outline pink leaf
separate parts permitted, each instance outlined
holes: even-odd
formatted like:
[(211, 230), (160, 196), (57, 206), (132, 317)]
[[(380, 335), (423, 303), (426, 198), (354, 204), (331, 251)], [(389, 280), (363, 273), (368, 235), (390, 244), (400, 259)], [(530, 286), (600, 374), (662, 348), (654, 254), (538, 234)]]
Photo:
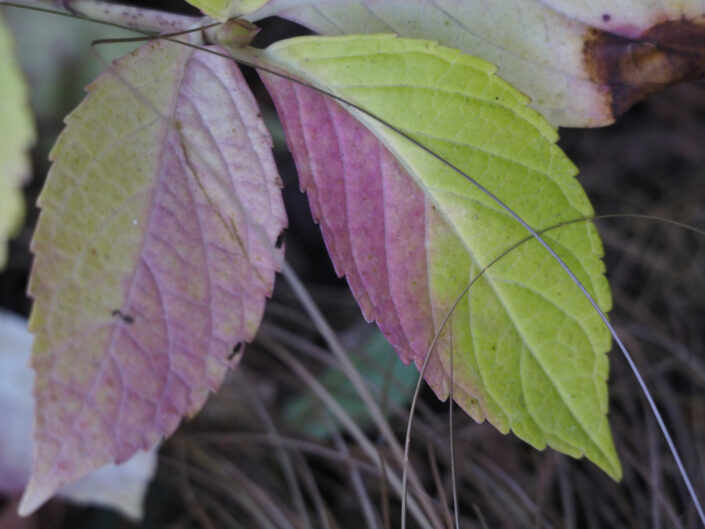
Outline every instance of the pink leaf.
[(236, 65), (229, 60), (166, 41), (153, 41), (118, 62), (89, 87), (89, 95), (67, 120), (68, 125), (51, 153), (54, 163), (39, 203), (43, 209), (33, 243), (36, 259), (29, 291), (36, 301), (29, 327), (36, 333), (32, 364), (36, 371), (36, 450), (32, 477), (20, 510), (28, 514), (48, 499), (58, 488), (107, 463), (120, 462), (172, 433), (185, 415), (194, 415), (221, 383), (227, 369), (237, 364), (243, 343), (254, 338), (283, 252), (274, 243), (286, 223), (278, 176), (271, 152), (271, 139), (259, 115), (256, 103)]
[[(406, 364), (412, 361), (420, 368), (435, 332), (428, 276), (426, 247), (433, 210), (426, 196), (395, 158), (368, 129), (331, 99), (298, 84), (270, 75), (260, 73), (275, 103), (297, 166), (302, 189), (308, 194), (313, 216), (319, 224), (338, 275), (345, 275), (366, 319), (375, 321)], [(435, 350), (424, 377), (441, 399), (448, 397), (448, 379)], [(472, 398), (457, 387), (455, 399), (472, 407)]]

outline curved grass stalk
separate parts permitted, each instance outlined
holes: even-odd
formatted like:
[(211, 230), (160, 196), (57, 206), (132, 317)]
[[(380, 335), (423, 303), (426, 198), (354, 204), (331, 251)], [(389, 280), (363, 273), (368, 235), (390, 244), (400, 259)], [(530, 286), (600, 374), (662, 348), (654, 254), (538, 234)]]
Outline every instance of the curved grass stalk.
[[(370, 499), (358, 470), (352, 466), (349, 467), (349, 477), (360, 504), (368, 529), (381, 529)], [(340, 453), (350, 457), (350, 453), (346, 443), (339, 431), (333, 429), (333, 440)], [(327, 417), (331, 423), (333, 420)]]
[(242, 384), (244, 393), (256, 397), (251, 400), (253, 410), (268, 433), (275, 442), (275, 448), (277, 456), (295, 506), (301, 518), (304, 527), (309, 529), (313, 528), (304, 500), (301, 488), (293, 468), (293, 465), (288, 453), (281, 444), (277, 442), (281, 437), (274, 421), (269, 413), (258, 397), (256, 391), (249, 382), (245, 376), (239, 376), (239, 384)]
[(373, 476), (380, 474), (380, 466), (358, 458), (354, 456), (344, 457), (340, 452), (314, 442), (283, 436), (274, 439), (271, 434), (261, 433), (208, 433), (190, 434), (189, 439), (196, 443), (219, 446), (235, 445), (240, 446), (258, 446), (265, 445), (274, 447), (278, 445), (287, 450), (309, 455), (330, 461), (337, 464), (345, 464), (353, 467), (363, 473)]
[[(324, 403), (328, 409), (357, 442), (368, 457), (376, 465), (379, 461), (377, 451), (374, 446), (340, 405), (306, 368), (288, 352), (286, 348), (275, 341), (262, 336), (259, 341), (282, 362), (290, 368)], [(442, 528), (440, 524), (433, 525), (419, 505), (413, 498), (409, 503), (409, 510), (423, 528)], [(392, 470), (388, 470), (388, 480), (400, 496), (402, 492), (402, 481)]]
[[(232, 59), (240, 63), (306, 86), (337, 101), (344, 106), (358, 111), (385, 126), (461, 176), (499, 205), (508, 215), (522, 226), (530, 235), (529, 239), (536, 239), (568, 275), (597, 313), (617, 344), (635, 377), (659, 426), (661, 432), (677, 465), (679, 472), (694, 505), (701, 523), (705, 528), (705, 511), (697, 495), (670, 433), (656, 404), (634, 360), (618, 334), (591, 294), (563, 260), (540, 234), (496, 195), (458, 167), (398, 128), (379, 118), (359, 105), (349, 102), (339, 96), (317, 87), (309, 85), (261, 61), (261, 56), (256, 50), (244, 49), (235, 54), (231, 54)], [(408, 459), (408, 450), (405, 449), (403, 483), (406, 491)], [(402, 529), (406, 529), (405, 496), (402, 496)], [(429, 349), (425, 365), (438, 339), (436, 334)]]
[[(374, 422), (388, 441), (393, 452), (400, 462), (404, 461), (401, 448), (382, 411), (370, 392), (363, 378), (350, 360), (348, 355), (335, 333), (294, 271), (285, 260), (282, 270), (282, 273), (299, 300), (323, 337), (329, 347), (341, 365), (344, 373), (349, 379), (357, 391), (361, 399), (369, 411)], [(425, 494), (421, 494), (421, 500), (426, 512), (430, 514), (435, 527), (441, 527), (441, 523), (430, 501)], [(417, 490), (423, 491), (420, 480), (412, 473), (412, 480)]]
[[(227, 55), (208, 50), (209, 52), (306, 86), (337, 101), (347, 108), (351, 108), (362, 113), (398, 134), (465, 179), (491, 199), (530, 234), (529, 239), (536, 239), (561, 267), (593, 307), (613, 337), (635, 377), (673, 457), (683, 482), (694, 505), (701, 523), (705, 526), (705, 510), (700, 502), (673, 440), (658, 408), (634, 360), (618, 334), (598, 304), (570, 268), (541, 235), (545, 230), (537, 231), (528, 223), (508, 206), (496, 195), (458, 167), (406, 133), (361, 107), (325, 90), (311, 86), (267, 64), (254, 49), (240, 49), (234, 54)], [(407, 491), (409, 430), (405, 444), (404, 469), (402, 480), (402, 490)], [(406, 528), (406, 492), (402, 496), (402, 529)], [(202, 48), (197, 45), (180, 41), (171, 37), (164, 39), (198, 49)], [(424, 363), (424, 368), (437, 340), (438, 334), (432, 343)], [(15, 7), (28, 7), (8, 2), (0, 2), (4, 5)], [(135, 29), (115, 24), (110, 24), (125, 29)], [(410, 424), (415, 406), (414, 401), (411, 411)], [(494, 260), (489, 266), (507, 253)], [(56, 12), (52, 10), (43, 11)]]
[[(408, 462), (412, 427), (416, 402), (419, 396), (424, 374), (434, 348), (446, 325), (451, 325), (450, 318), (455, 309), (462, 299), (469, 291), (473, 284), (483, 276), (485, 272), (507, 255), (517, 248), (534, 238), (533, 236), (527, 236), (502, 252), (476, 274), (458, 296), (443, 319), (426, 354), (412, 400), (405, 441), (405, 462)], [(680, 222), (651, 215), (633, 214), (606, 214), (563, 222), (541, 230), (541, 234), (575, 223), (620, 218), (630, 218), (660, 222), (705, 236), (705, 231)], [(450, 449), (452, 480), (454, 499), (454, 509), (456, 528), (459, 528), (458, 517), (458, 508), (454, 462), (453, 421), (453, 349), (451, 340), (450, 351), (450, 394), (449, 401), (450, 415), (449, 419), (450, 433)], [(659, 412), (656, 410), (657, 414), (654, 414), (668, 443), (680, 471), (685, 472), (682, 464)], [(684, 480), (691, 496), (695, 496), (695, 507), (702, 510), (691, 484), (686, 475)], [(636, 378), (644, 389), (642, 376)], [(649, 404), (653, 404), (653, 399), (649, 398)], [(652, 407), (652, 412), (655, 407), (655, 402)]]

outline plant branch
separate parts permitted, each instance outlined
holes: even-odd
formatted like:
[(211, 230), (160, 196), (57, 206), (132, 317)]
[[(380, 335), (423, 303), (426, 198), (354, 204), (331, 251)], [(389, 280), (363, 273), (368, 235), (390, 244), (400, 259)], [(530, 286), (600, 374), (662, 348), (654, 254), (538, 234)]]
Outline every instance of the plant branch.
[(18, 0), (18, 2), (8, 2), (4, 0), (0, 0), (0, 5), (26, 7), (32, 9), (52, 7), (59, 12), (72, 15), (78, 18), (118, 25), (127, 29), (131, 29), (141, 32), (153, 33), (178, 32), (198, 28), (212, 20), (207, 17), (183, 15), (128, 5), (111, 3), (101, 0)]

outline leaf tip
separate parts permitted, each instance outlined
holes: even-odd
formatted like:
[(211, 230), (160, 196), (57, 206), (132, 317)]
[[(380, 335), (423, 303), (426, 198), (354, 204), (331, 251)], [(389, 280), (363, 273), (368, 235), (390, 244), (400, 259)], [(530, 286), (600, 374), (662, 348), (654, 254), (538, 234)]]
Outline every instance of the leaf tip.
[(600, 466), (615, 482), (620, 482), (623, 476), (622, 466), (619, 458), (615, 451), (613, 452), (612, 457), (609, 458), (607, 466)]
[(52, 478), (46, 479), (39, 479), (36, 473), (33, 473), (29, 483), (22, 496), (18, 509), (19, 516), (24, 517), (30, 516), (46, 503), (55, 493), (58, 488), (56, 480)]
[(616, 451), (611, 435), (610, 434), (609, 438), (598, 446), (598, 452), (596, 453), (589, 450), (584, 453), (584, 456), (602, 470), (616, 482), (621, 481), (623, 473), (620, 459)]

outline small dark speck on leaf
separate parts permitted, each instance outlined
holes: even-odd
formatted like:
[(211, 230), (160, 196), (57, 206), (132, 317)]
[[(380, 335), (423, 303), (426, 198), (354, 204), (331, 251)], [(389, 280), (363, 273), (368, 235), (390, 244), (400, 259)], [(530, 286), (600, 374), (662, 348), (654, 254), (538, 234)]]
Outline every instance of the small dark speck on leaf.
[(606, 13), (602, 15), (602, 20), (605, 22), (609, 22), (611, 19), (611, 15), (610, 15)]
[(112, 311), (111, 315), (114, 317), (119, 317), (124, 323), (129, 324), (133, 324), (135, 320), (133, 316), (126, 314), (122, 313), (122, 311), (116, 309)]
[(232, 360), (242, 349), (243, 348), (243, 344), (242, 342), (238, 342), (233, 348), (231, 352), (228, 357), (228, 360)]

